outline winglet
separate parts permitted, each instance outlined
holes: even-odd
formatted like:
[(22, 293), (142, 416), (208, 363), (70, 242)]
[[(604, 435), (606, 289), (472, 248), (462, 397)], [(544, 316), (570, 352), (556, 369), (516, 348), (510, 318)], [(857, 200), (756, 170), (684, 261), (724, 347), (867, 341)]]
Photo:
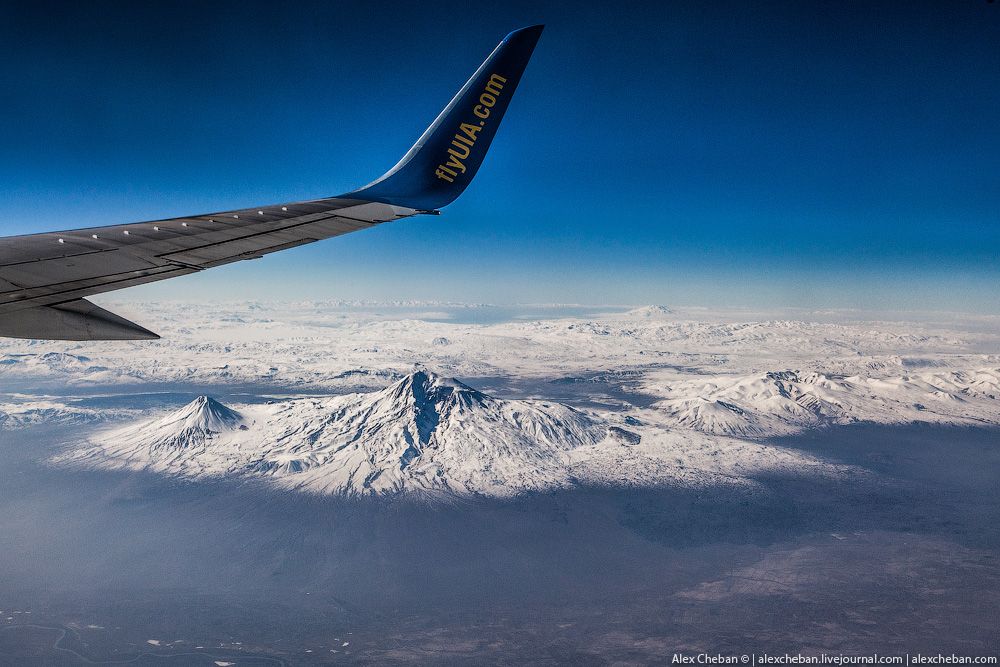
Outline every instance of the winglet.
[(343, 197), (386, 203), (421, 210), (435, 210), (450, 203), (463, 192), (477, 172), (493, 139), (543, 29), (542, 24), (516, 30), (505, 37), (412, 147), (394, 167), (374, 182)]

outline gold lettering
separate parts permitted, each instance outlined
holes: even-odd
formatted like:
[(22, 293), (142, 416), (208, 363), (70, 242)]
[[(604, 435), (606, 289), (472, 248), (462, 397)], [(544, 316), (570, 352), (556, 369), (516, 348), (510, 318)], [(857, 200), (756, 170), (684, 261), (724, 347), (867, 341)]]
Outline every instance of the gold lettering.
[[(451, 147), (447, 149), (448, 159), (446, 163), (439, 165), (434, 173), (437, 178), (453, 183), (459, 172), (465, 174), (467, 169), (462, 161), (469, 158), (471, 154), (471, 149), (476, 141), (479, 131), (483, 129), (485, 122), (481, 122), (477, 124), (461, 123), (459, 130), (451, 141)], [(506, 77), (493, 73), (486, 84), (479, 98), (479, 104), (473, 107), (473, 114), (484, 121), (490, 116), (492, 107), (496, 105), (499, 96), (507, 81)]]
[(504, 86), (502, 85), (506, 82), (506, 78), (494, 73), (491, 76), (485, 87), (485, 91), (495, 96), (499, 96), (500, 92)]
[(470, 151), (470, 146), (461, 143), (456, 141), (452, 141), (452, 145), (461, 150), (457, 151), (453, 148), (449, 148), (447, 152), (460, 160), (463, 160), (469, 157)]
[(470, 140), (470, 144), (475, 142), (477, 137), (476, 133), (482, 129), (482, 126), (463, 123), (460, 127), (461, 132), (465, 134)]
[[(460, 170), (463, 173), (465, 173), (466, 169), (465, 165), (453, 154), (449, 158), (446, 164), (450, 167), (453, 167)], [(449, 149), (449, 153), (452, 153), (452, 149)]]

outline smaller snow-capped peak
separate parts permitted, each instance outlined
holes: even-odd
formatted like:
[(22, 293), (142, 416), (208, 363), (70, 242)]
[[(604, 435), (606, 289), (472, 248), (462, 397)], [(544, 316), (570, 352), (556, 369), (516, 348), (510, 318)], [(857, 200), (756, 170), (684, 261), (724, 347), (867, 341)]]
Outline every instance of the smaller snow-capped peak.
[(160, 418), (119, 431), (116, 439), (123, 443), (134, 444), (142, 444), (152, 450), (199, 447), (221, 434), (246, 429), (245, 421), (242, 415), (209, 396), (200, 396), (183, 407)]
[(166, 426), (175, 424), (178, 431), (185, 431), (198, 430), (208, 433), (217, 433), (237, 429), (243, 422), (243, 417), (239, 413), (227, 407), (212, 397), (202, 395), (178, 410), (162, 418), (158, 423)]

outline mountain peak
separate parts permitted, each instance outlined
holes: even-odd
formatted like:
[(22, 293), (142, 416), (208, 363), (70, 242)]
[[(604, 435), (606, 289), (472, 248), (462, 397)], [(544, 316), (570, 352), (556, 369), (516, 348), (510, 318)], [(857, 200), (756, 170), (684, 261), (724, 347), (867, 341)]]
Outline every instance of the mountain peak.
[(666, 319), (674, 314), (668, 307), (661, 305), (647, 305), (627, 311), (626, 315), (634, 318), (655, 319)]
[(244, 417), (210, 396), (202, 395), (179, 409), (160, 418), (125, 431), (124, 439), (128, 441), (146, 442), (153, 448), (184, 448), (204, 444), (218, 434), (246, 429)]
[(436, 404), (455, 397), (479, 401), (486, 398), (484, 394), (453, 378), (444, 377), (426, 369), (418, 368), (381, 392), (380, 396), (387, 400), (394, 402), (412, 398), (415, 405)]
[(242, 416), (237, 412), (229, 408), (210, 396), (201, 395), (177, 411), (165, 417), (163, 421), (179, 425), (182, 430), (193, 429), (200, 430), (207, 433), (216, 432), (221, 432), (238, 428), (243, 422)]

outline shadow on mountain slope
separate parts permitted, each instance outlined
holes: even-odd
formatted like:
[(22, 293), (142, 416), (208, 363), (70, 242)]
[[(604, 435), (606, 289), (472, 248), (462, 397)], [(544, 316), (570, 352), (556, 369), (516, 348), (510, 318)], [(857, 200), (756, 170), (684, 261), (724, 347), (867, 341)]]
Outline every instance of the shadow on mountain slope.
[[(819, 498), (805, 505), (816, 509), (808, 513), (815, 518), (821, 509), (826, 516), (818, 520), (828, 528), (843, 530), (885, 529), (939, 535), (970, 546), (1000, 549), (1000, 429), (929, 425), (891, 426), (859, 424), (812, 431), (790, 437), (774, 439), (770, 443), (845, 463), (857, 465), (876, 473), (878, 482), (874, 487), (858, 489), (849, 487), (840, 489), (828, 498)], [(800, 503), (809, 495), (813, 484), (805, 480), (763, 480), (780, 492)]]

